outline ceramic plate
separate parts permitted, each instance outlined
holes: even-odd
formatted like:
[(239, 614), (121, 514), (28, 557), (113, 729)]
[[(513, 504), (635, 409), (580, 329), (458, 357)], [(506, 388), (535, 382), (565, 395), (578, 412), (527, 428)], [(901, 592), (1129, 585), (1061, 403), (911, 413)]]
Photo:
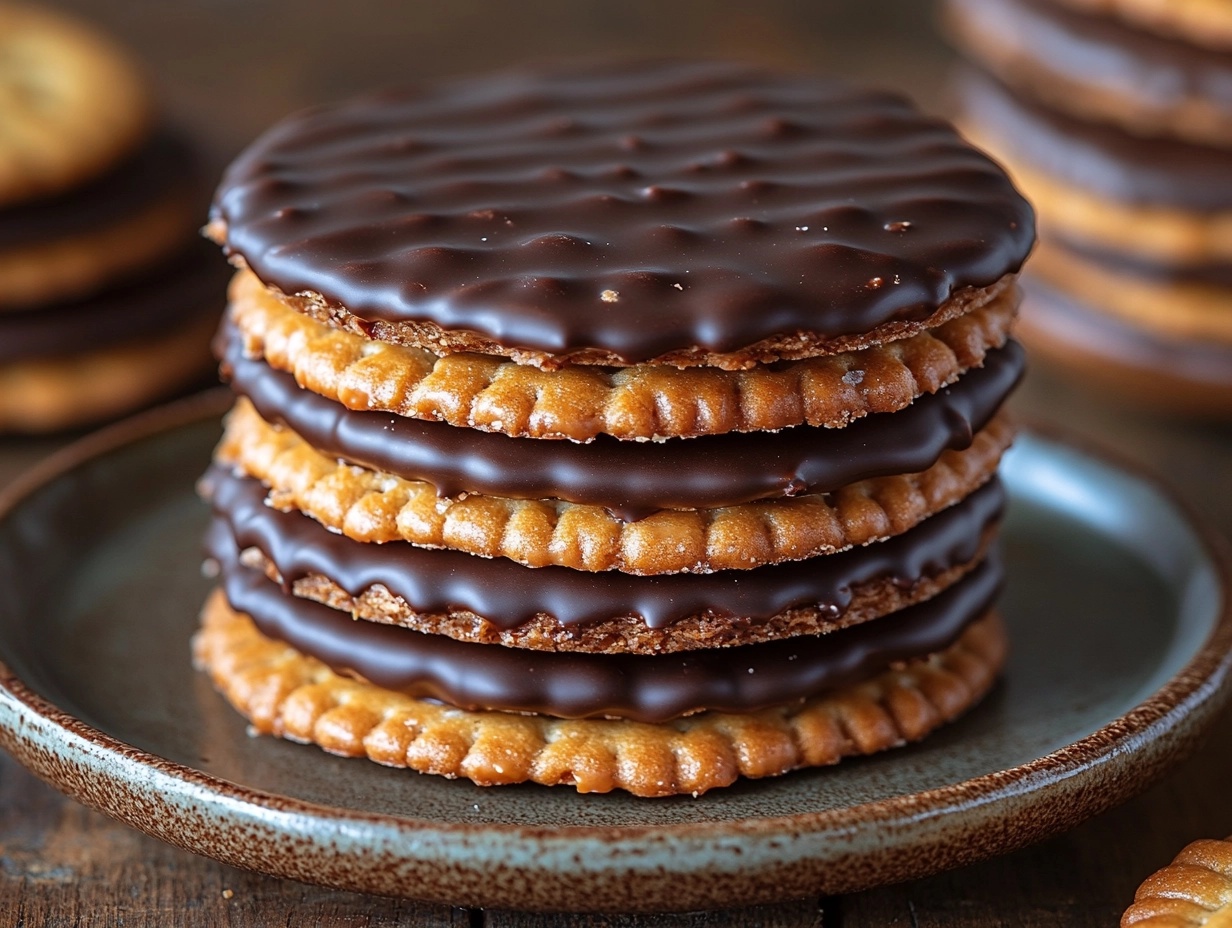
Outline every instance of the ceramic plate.
[(1004, 540), (1011, 580), (1004, 601), (1014, 652), (1004, 680), (979, 709), (916, 746), (819, 770), (717, 790), (698, 799), (645, 800), (533, 786), (484, 788), (326, 755), (313, 747), (247, 736), (244, 723), (189, 665), (189, 639), (209, 584), (199, 573), (199, 539), (207, 514), (192, 492), (218, 434), (223, 398), (215, 396), (131, 421), (79, 443), (8, 489), (0, 512), (0, 743), (36, 773), (78, 799), (173, 844), (244, 867), (310, 882), (461, 905), (563, 910), (684, 910), (847, 891), (922, 875), (1006, 851), (1067, 828), (1140, 790), (1188, 751), (1226, 697), (1232, 624), (1226, 599), (1227, 571), (1209, 535), (1149, 480), (1047, 437), (1024, 435), (1004, 467), (1013, 498)]

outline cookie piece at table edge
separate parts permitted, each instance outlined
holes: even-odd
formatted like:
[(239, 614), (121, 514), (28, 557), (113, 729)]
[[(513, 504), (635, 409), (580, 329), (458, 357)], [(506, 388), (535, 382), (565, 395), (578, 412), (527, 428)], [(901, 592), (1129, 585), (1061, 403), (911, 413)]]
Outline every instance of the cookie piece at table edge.
[(259, 634), (248, 618), (232, 611), (216, 590), (205, 605), (202, 628), (193, 639), (194, 661), (232, 705), (251, 722), (255, 731), (319, 745), (327, 751), (485, 785), (532, 781), (546, 785), (574, 785), (580, 793), (624, 789), (638, 796), (696, 795), (744, 777), (774, 776), (800, 767), (831, 765), (846, 756), (872, 753), (914, 741), (969, 709), (990, 689), (1005, 660), (1005, 630), (995, 612), (977, 621), (947, 650), (884, 673), (862, 684), (785, 708), (746, 715), (706, 713), (662, 725), (606, 720), (560, 721), (537, 716), (455, 710), (339, 676), (317, 661)]
[(1124, 913), (1120, 922), (1122, 928), (1222, 928), (1232, 924), (1232, 840), (1215, 840), (1205, 839), (1193, 842), (1184, 848), (1171, 863), (1146, 879), (1136, 891), (1133, 905)]

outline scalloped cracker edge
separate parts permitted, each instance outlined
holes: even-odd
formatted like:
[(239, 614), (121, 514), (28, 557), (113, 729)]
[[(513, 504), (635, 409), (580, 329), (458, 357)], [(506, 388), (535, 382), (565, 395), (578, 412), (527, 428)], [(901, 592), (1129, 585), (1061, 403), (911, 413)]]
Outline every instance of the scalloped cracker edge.
[(953, 645), (939, 653), (884, 672), (866, 682), (784, 707), (748, 714), (707, 712), (657, 725), (607, 719), (561, 720), (542, 716), (455, 709), (340, 676), (319, 661), (260, 634), (248, 617), (233, 611), (217, 589), (207, 601), (193, 647), (196, 667), (206, 671), (225, 698), (251, 722), (251, 731), (317, 745), (331, 753), (491, 786), (531, 781), (545, 785), (572, 785), (580, 792), (607, 792), (620, 788), (643, 798), (702, 793), (738, 779), (776, 776), (797, 768), (831, 765), (848, 756), (870, 754), (918, 740), (968, 710), (990, 689), (1005, 660), (1006, 640), (1001, 619), (992, 611), (971, 625)]
[(986, 353), (1005, 344), (1020, 300), (1017, 288), (1010, 286), (989, 302), (932, 329), (889, 343), (834, 355), (734, 371), (715, 368), (644, 365), (615, 369), (582, 365), (547, 371), (488, 354), (462, 353), (442, 357), (425, 350), (377, 341), (317, 322), (296, 312), (248, 271), (239, 272), (230, 287), (230, 318), (242, 335), (246, 353), (295, 376), (298, 385), (353, 409), (374, 410), (520, 437), (589, 440), (604, 433), (626, 441), (779, 429), (804, 424), (839, 428), (867, 414), (899, 411), (923, 394), (933, 393), (956, 380), (966, 370), (982, 364)]
[(945, 452), (933, 466), (919, 474), (890, 476), (860, 481), (833, 492), (705, 510), (661, 511), (635, 522), (623, 522), (601, 507), (550, 500), (520, 500), (474, 494), (455, 499), (439, 497), (433, 485), (351, 465), (321, 454), (293, 431), (264, 422), (246, 399), (240, 399), (231, 413), (215, 459), (269, 487), (269, 503), (279, 510), (303, 512), (333, 531), (367, 544), (401, 540), (423, 547), (453, 549), (484, 557), (504, 557), (531, 567), (557, 565), (585, 571), (615, 570), (643, 575), (742, 569), (827, 554), (901, 534), (926, 518), (960, 501), (992, 477), (1015, 432), (1004, 412), (979, 432), (966, 450)]

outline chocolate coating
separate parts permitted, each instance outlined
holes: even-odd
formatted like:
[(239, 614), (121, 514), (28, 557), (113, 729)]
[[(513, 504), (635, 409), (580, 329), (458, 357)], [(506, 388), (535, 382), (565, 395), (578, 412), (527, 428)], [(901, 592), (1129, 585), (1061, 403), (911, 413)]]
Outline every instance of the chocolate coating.
[(900, 96), (855, 90), (843, 84), (722, 63), (643, 62), (564, 70), (518, 71), (380, 93), (294, 115), (267, 132), (232, 164), (216, 194), (212, 217), (226, 226), (226, 246), (266, 282), (289, 294), (312, 292), (366, 320), (427, 322), (488, 337), (501, 345), (555, 354), (595, 347), (634, 364), (677, 350), (733, 351), (772, 337), (807, 332), (829, 337), (865, 332), (889, 320), (924, 320), (959, 289), (987, 287), (1019, 268), (1033, 241), (1033, 213), (997, 166), (962, 141), (947, 123), (924, 117)]
[(992, 34), (1013, 35), (1015, 43), (1031, 50), (1032, 58), (1051, 73), (1077, 84), (1102, 88), (1131, 98), (1135, 105), (1167, 109), (1197, 97), (1232, 116), (1232, 55), (1132, 28), (1113, 17), (1079, 14), (1048, 0), (947, 0), (956, 15), (975, 20)]
[(540, 652), (456, 641), (448, 637), (362, 621), (318, 603), (285, 594), (264, 576), (238, 564), (238, 551), (226, 528), (216, 522), (207, 536), (208, 553), (220, 563), (223, 588), (231, 607), (250, 616), (263, 634), (285, 642), (342, 673), (354, 673), (379, 686), (471, 710), (490, 709), (533, 712), (563, 718), (612, 717), (654, 723), (702, 710), (748, 712), (785, 704), (866, 679), (897, 661), (922, 657), (946, 648), (971, 621), (991, 607), (1004, 573), (995, 553), (960, 581), (932, 599), (876, 621), (822, 636), (807, 636), (743, 647), (648, 656)]
[(801, 606), (837, 617), (850, 604), (854, 585), (887, 576), (904, 585), (971, 561), (980, 550), (985, 530), (998, 520), (1005, 503), (1004, 489), (996, 478), (959, 503), (931, 517), (904, 534), (836, 554), (742, 571), (640, 577), (616, 572), (590, 573), (554, 566), (531, 568), (500, 558), (489, 560), (452, 550), (420, 549), (400, 540), (379, 545), (361, 543), (331, 532), (299, 512), (281, 512), (265, 505), (266, 490), (259, 481), (234, 475), (214, 464), (201, 482), (216, 514), (225, 520), (241, 548), (256, 547), (265, 554), (287, 584), (311, 574), (323, 575), (354, 596), (379, 583), (422, 615), (468, 610), (500, 628), (509, 630), (543, 614), (565, 627), (627, 616), (638, 616), (649, 628), (663, 628), (682, 618), (705, 614), (758, 621)]
[(126, 218), (177, 192), (185, 196), (200, 192), (204, 186), (197, 158), (185, 140), (169, 130), (162, 130), (131, 158), (85, 187), (76, 188), (52, 198), (31, 200), (0, 210), (0, 249), (19, 247), (93, 231)]
[(1078, 120), (1030, 103), (1015, 96), (1000, 83), (973, 68), (964, 68), (957, 82), (964, 118), (1014, 153), (1014, 157), (1067, 184), (1116, 201), (1134, 204), (1172, 206), (1204, 213), (1232, 208), (1232, 152), (1162, 137), (1150, 138), (1134, 136), (1122, 130)]
[(222, 314), (228, 270), (208, 244), (191, 240), (189, 249), (153, 274), (91, 298), (26, 311), (0, 313), (0, 363), (40, 358), (61, 357), (151, 336), (174, 329), (205, 313)]
[(385, 472), (432, 483), (444, 497), (470, 492), (513, 498), (554, 499), (603, 506), (628, 521), (662, 509), (716, 508), (756, 500), (835, 490), (852, 482), (871, 477), (922, 471), (932, 465), (947, 448), (967, 448), (974, 434), (990, 420), (1020, 378), (1025, 364), (1022, 348), (1013, 342), (987, 355), (983, 367), (966, 372), (955, 384), (920, 398), (898, 413), (870, 415), (838, 430), (802, 425), (774, 433), (738, 433), (654, 442), (626, 442), (602, 435), (590, 443), (520, 438), (374, 411), (352, 410), (298, 386), (293, 376), (243, 356), (238, 338), (232, 329), (224, 350), (223, 371), (235, 391), (249, 399), (263, 419), (288, 426), (319, 451)]

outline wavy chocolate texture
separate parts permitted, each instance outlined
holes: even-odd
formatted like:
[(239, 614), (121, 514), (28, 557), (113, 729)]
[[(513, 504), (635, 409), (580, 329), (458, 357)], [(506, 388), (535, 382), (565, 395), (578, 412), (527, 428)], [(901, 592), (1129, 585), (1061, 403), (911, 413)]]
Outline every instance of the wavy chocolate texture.
[(296, 114), (267, 132), (232, 164), (216, 194), (212, 217), (226, 228), (226, 249), (286, 294), (314, 293), (366, 320), (431, 322), (445, 329), (480, 333), (503, 346), (557, 353), (597, 347), (632, 364), (693, 346), (724, 353), (776, 336), (808, 332), (830, 337), (863, 333), (887, 321), (925, 319), (960, 289), (988, 287), (1019, 268), (1033, 241), (1033, 213), (1000, 170), (941, 121), (924, 117), (903, 97), (724, 63), (645, 62), (567, 70), (519, 71), (386, 92)]
[(601, 435), (587, 445), (561, 440), (519, 438), (378, 412), (352, 410), (297, 386), (293, 376), (243, 356), (238, 338), (228, 322), (224, 331), (223, 370), (234, 391), (248, 398), (265, 421), (286, 425), (318, 450), (371, 468), (434, 484), (443, 497), (472, 492), (511, 498), (552, 499), (603, 506), (622, 519), (635, 520), (658, 510), (717, 508), (755, 500), (831, 491), (869, 477), (924, 471), (947, 449), (964, 449), (995, 413), (1021, 377), (1026, 360), (1017, 342), (988, 353), (981, 368), (969, 370), (957, 382), (894, 413), (869, 415), (839, 430), (801, 425), (774, 433), (738, 433), (654, 442), (625, 442)]
[(623, 616), (638, 616), (651, 628), (663, 628), (684, 617), (704, 614), (760, 621), (794, 608), (808, 607), (837, 618), (850, 604), (853, 586), (887, 576), (907, 586), (922, 578), (971, 561), (979, 551), (985, 531), (999, 519), (1005, 504), (1004, 486), (995, 478), (959, 503), (931, 517), (904, 534), (836, 554), (742, 571), (644, 576), (616, 573), (589, 573), (556, 566), (531, 568), (500, 558), (490, 560), (447, 549), (423, 549), (398, 541), (378, 545), (361, 543), (333, 533), (299, 512), (281, 512), (265, 505), (266, 489), (258, 480), (237, 476), (214, 464), (201, 482), (216, 514), (225, 520), (240, 548), (256, 547), (269, 558), (288, 587), (301, 577), (323, 575), (354, 596), (378, 584), (424, 615), (466, 610), (505, 630), (514, 628), (542, 614), (567, 627)]
[(955, 585), (932, 599), (873, 622), (821, 636), (805, 636), (772, 643), (653, 656), (553, 653), (455, 641), (448, 637), (362, 621), (318, 603), (285, 594), (261, 574), (240, 565), (236, 545), (225, 527), (216, 522), (207, 537), (208, 552), (220, 563), (223, 589), (232, 609), (249, 615), (263, 634), (281, 641), (343, 673), (354, 673), (379, 686), (469, 709), (527, 711), (563, 718), (612, 717), (655, 723), (703, 710), (747, 712), (784, 704), (867, 679), (898, 661), (924, 657), (944, 649), (993, 604), (1004, 572), (995, 553)]
[(988, 75), (969, 67), (962, 69), (957, 83), (964, 119), (979, 127), (982, 137), (996, 140), (1016, 157), (1065, 183), (1120, 202), (1154, 206), (1176, 206), (1203, 214), (1232, 208), (1232, 152), (1162, 137), (1149, 138), (1134, 136), (1121, 129), (1079, 120), (1021, 100)]

